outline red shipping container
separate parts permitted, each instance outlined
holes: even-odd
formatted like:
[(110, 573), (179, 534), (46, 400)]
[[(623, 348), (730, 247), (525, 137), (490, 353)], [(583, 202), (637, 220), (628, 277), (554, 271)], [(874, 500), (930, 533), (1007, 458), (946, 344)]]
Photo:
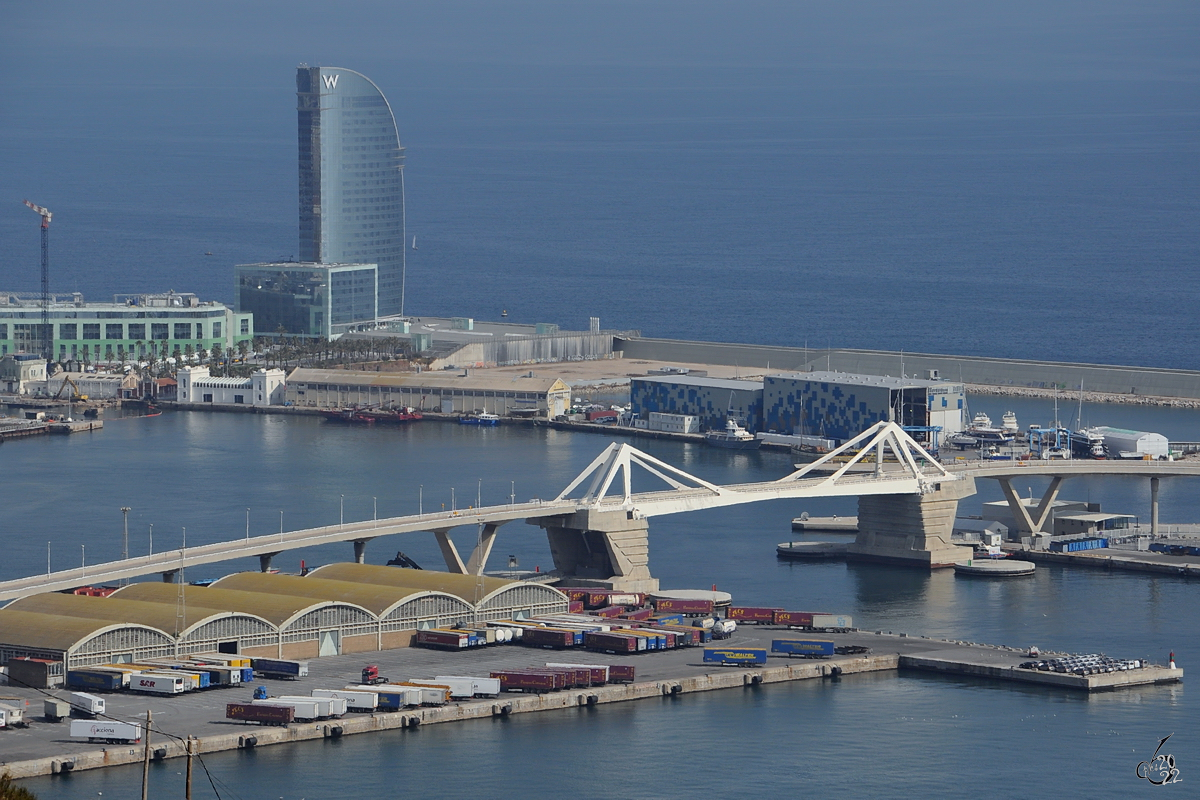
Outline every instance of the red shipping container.
[(570, 601), (585, 601), (592, 590), (588, 588), (570, 587), (555, 587), (567, 595)]
[(730, 607), (728, 614), (728, 618), (734, 620), (746, 622), (765, 623), (772, 623), (776, 612), (784, 610), (777, 608), (749, 607)]
[(569, 602), (568, 613), (583, 613), (585, 606), (582, 600)]
[(633, 637), (616, 633), (586, 632), (584, 646), (588, 649), (606, 652), (623, 653), (632, 653), (637, 652), (637, 642)]
[(660, 599), (654, 602), (658, 613), (706, 614), (712, 614), (715, 604), (710, 600)]
[(604, 618), (616, 618), (620, 616), (624, 613), (624, 608), (621, 606), (610, 606), (602, 608), (590, 612), (596, 616)]
[(648, 608), (643, 608), (633, 611), (629, 611), (619, 615), (620, 618), (633, 621), (645, 620), (651, 617), (654, 613), (654, 609)]
[(524, 630), (520, 643), (529, 646), (555, 648), (566, 648), (574, 645), (574, 631), (545, 628), (528, 628)]
[(231, 703), (227, 705), (227, 719), (257, 722), (272, 725), (284, 725), (294, 721), (294, 708), (290, 706), (279, 706)]
[(554, 674), (542, 672), (522, 671), (494, 671), (489, 674), (491, 678), (500, 680), (501, 692), (514, 691), (531, 692), (552, 691), (556, 689), (556, 678)]
[(585, 600), (586, 606), (590, 609), (601, 608), (609, 605), (609, 597), (612, 592), (605, 590), (591, 590), (588, 594)]
[(825, 613), (823, 612), (809, 612), (777, 611), (774, 615), (773, 620), (774, 624), (795, 626), (802, 627), (812, 627), (814, 613)]
[(609, 681), (615, 683), (633, 682), (635, 679), (635, 667), (631, 665), (609, 665)]

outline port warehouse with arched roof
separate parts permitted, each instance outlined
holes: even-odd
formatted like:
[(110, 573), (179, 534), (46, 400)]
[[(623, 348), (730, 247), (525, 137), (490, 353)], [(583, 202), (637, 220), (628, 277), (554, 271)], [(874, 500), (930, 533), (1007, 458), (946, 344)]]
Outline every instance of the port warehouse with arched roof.
[(106, 598), (50, 593), (25, 597), (0, 610), (0, 664), (21, 656), (63, 662), (63, 669), (156, 657), (218, 651), (254, 656), (305, 658), (409, 646), (417, 629), (472, 621), (519, 617), (566, 611), (569, 602), (563, 593), (545, 585), (492, 578), (350, 563), (327, 565), (304, 577), (257, 572), (235, 573), (207, 587), (150, 582), (130, 584)]

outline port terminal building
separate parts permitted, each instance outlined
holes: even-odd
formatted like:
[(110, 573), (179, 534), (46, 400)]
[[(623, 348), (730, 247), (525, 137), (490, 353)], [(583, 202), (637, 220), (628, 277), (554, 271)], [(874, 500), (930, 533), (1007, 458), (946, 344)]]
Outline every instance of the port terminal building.
[[(162, 294), (113, 295), (113, 302), (86, 302), (81, 294), (53, 295), (49, 309), (51, 351), (56, 361), (75, 360), (109, 362), (125, 358), (140, 359), (152, 353), (160, 358), (191, 351), (231, 348), (254, 337), (252, 314), (237, 312), (221, 303), (200, 300), (195, 294), (169, 292)], [(21, 352), (42, 354), (41, 294), (0, 292), (0, 355)]]
[(849, 439), (881, 420), (893, 420), (910, 429), (939, 429), (943, 435), (959, 432), (964, 426), (965, 387), (961, 382), (826, 372), (771, 373), (757, 381), (716, 379), (685, 374), (635, 376), (631, 381), (631, 411), (646, 420), (652, 412), (696, 416), (703, 427), (712, 430), (724, 429), (726, 416), (735, 416), (751, 433), (768, 432), (804, 436), (815, 436), (840, 442)]
[(376, 264), (324, 264), (309, 262), (273, 262), (235, 265), (235, 307), (237, 312), (253, 315), (255, 335), (267, 337), (292, 336), (330, 341), (349, 331), (374, 327), (378, 318), (378, 268)]
[(463, 370), (443, 370), (414, 373), (398, 373), (297, 368), (287, 377), (286, 394), (287, 402), (294, 406), (316, 408), (338, 408), (352, 406), (379, 406), (385, 408), (407, 408), (444, 413), (489, 413), (505, 416), (522, 416), (551, 419), (565, 413), (570, 405), (570, 388), (561, 379), (536, 376), (532, 373), (520, 376)]
[(0, 663), (23, 657), (50, 660), (52, 677), (74, 668), (99, 664), (136, 662), (140, 659), (208, 652), (297, 659), (408, 647), (417, 630), (471, 621), (520, 618), (567, 611), (569, 599), (559, 590), (542, 584), (486, 577), (350, 563), (326, 565), (305, 576), (252, 572), (232, 574), (207, 586), (157, 582), (134, 583), (106, 597), (48, 593), (21, 598), (0, 610)]

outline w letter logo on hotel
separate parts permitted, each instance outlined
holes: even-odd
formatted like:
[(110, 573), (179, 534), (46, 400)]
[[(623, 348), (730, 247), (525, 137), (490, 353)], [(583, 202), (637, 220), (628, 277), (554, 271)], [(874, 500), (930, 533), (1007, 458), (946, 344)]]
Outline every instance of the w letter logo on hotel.
[(333, 74), (329, 75), (321, 75), (322, 79), (326, 88), (331, 90), (336, 88), (339, 76), (338, 74)]

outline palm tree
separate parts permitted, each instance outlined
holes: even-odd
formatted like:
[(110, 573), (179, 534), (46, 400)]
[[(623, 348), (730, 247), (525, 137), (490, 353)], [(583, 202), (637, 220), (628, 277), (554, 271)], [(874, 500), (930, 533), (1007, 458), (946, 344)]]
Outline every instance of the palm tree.
[(5, 772), (0, 778), (0, 800), (37, 800), (36, 795), (24, 787), (20, 787), (15, 785), (9, 773)]

